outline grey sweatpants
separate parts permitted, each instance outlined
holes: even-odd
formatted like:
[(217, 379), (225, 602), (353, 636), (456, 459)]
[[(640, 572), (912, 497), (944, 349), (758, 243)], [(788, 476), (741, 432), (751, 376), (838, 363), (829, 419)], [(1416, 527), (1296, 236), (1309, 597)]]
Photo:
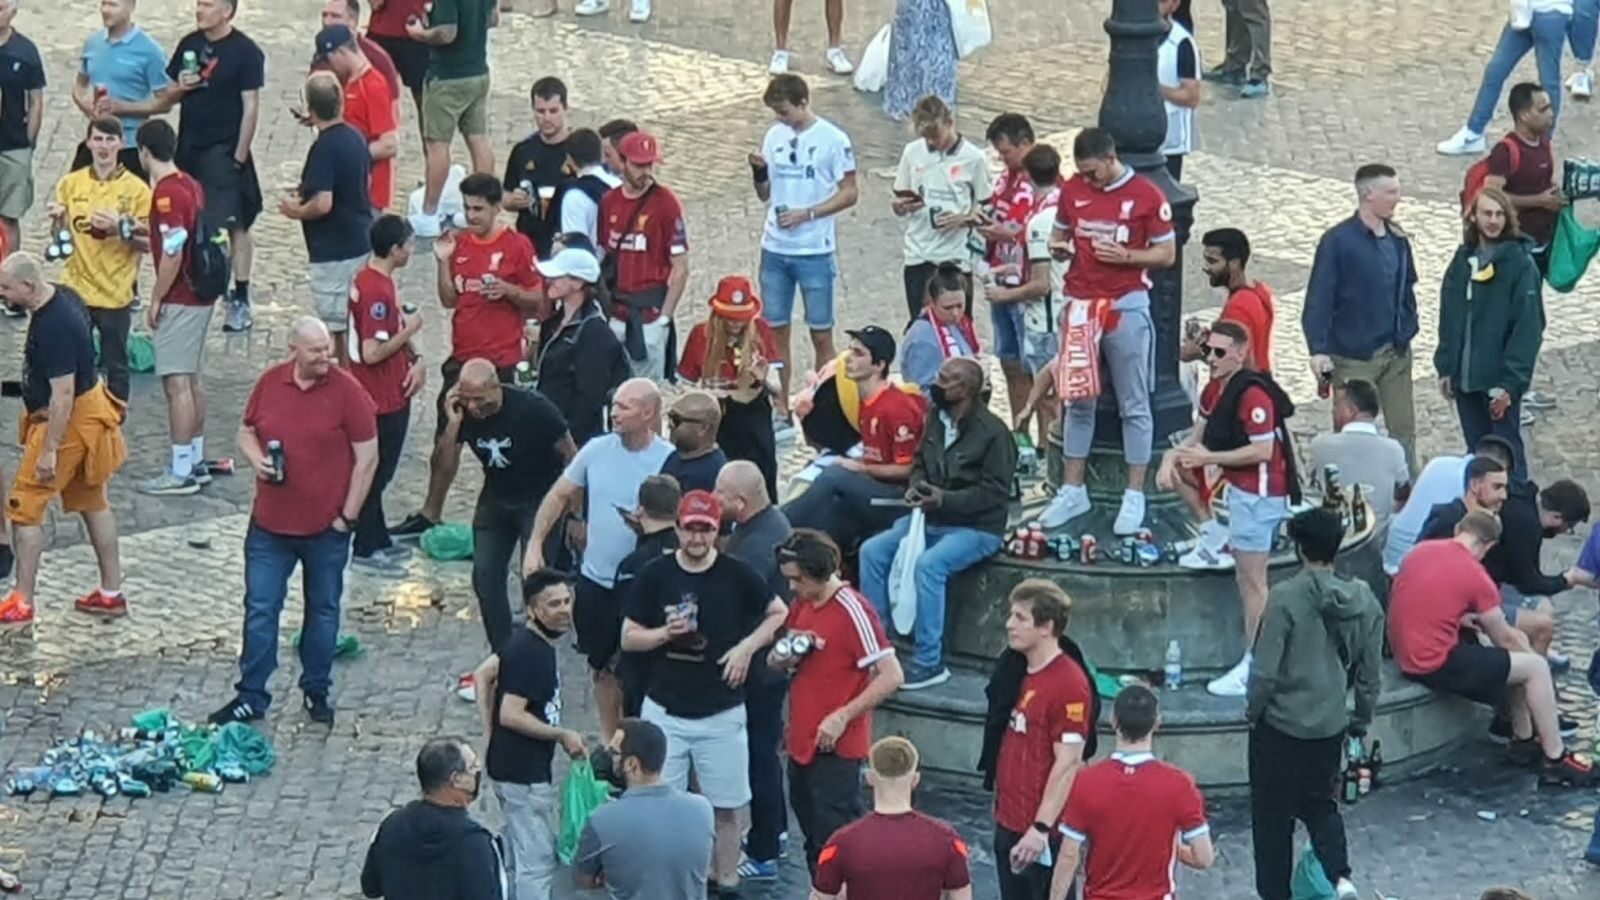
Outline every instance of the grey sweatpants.
[[(1153, 430), (1151, 399), (1154, 382), (1154, 333), (1153, 324), (1147, 303), (1139, 308), (1120, 311), (1120, 320), (1116, 327), (1102, 335), (1100, 346), (1102, 365), (1108, 373), (1119, 404), (1125, 460), (1131, 465), (1148, 465), (1152, 456)], [(1089, 400), (1068, 404), (1063, 424), (1064, 456), (1073, 459), (1088, 459), (1094, 436), (1097, 400)], [(1138, 295), (1129, 295), (1124, 302)]]
[(557, 868), (557, 838), (559, 831), (559, 800), (556, 786), (552, 784), (520, 784), (492, 782), (504, 819), (502, 834), (506, 847), (512, 887), (508, 900), (550, 900)]

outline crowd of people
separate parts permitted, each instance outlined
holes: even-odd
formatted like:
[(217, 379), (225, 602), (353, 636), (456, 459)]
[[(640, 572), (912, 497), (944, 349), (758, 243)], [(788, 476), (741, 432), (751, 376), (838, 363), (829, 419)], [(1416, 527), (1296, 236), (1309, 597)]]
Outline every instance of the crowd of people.
[[(956, 127), (951, 90), (917, 89), (889, 203), (901, 220), (906, 327), (836, 330), (839, 214), (864, 201), (850, 135), (814, 110), (807, 80), (788, 71), (786, 0), (775, 3), (778, 45), (763, 102), (775, 121), (747, 159), (753, 191), (766, 208), (756, 277), (723, 276), (679, 348), (676, 322), (694, 259), (680, 199), (657, 179), (662, 143), (627, 119), (574, 128), (565, 83), (542, 76), (528, 90), (534, 129), (497, 171), (488, 125), (488, 37), (502, 12), (495, 0), (379, 0), (363, 28), (359, 0), (327, 0), (295, 116), (314, 133), (297, 186), (269, 211), (302, 223), (311, 301), (289, 331), (288, 358), (261, 373), (244, 409), (236, 443), (257, 480), (245, 551), (243, 643), (235, 696), (209, 716), (218, 725), (265, 718), (289, 580), (299, 568), (307, 610), (299, 646), (301, 706), (313, 723), (333, 724), (332, 667), (346, 573), (399, 578), (417, 540), (440, 524), (465, 446), (484, 473), (472, 517), (472, 582), (487, 646), (463, 666), (456, 693), (477, 706), (486, 742), (436, 738), (416, 758), (423, 799), (389, 816), (375, 838), (361, 880), (368, 897), (550, 897), (559, 865), (555, 750), (589, 761), (622, 795), (589, 818), (574, 856), (576, 880), (619, 897), (737, 897), (741, 882), (776, 880), (792, 812), (817, 896), (970, 897), (969, 847), (953, 828), (911, 809), (920, 756), (902, 737), (873, 742), (872, 711), (894, 694), (947, 683), (945, 619), (951, 578), (996, 556), (1013, 524), (1019, 446), (1060, 444), (1063, 473), (1037, 521), (1057, 534), (1093, 510), (1087, 477), (1102, 393), (1113, 392), (1126, 478), (1110, 531), (1131, 539), (1149, 526), (1148, 483), (1181, 496), (1199, 528), (1178, 565), (1234, 572), (1243, 613), (1242, 658), (1206, 688), (1246, 705), (1257, 893), (1287, 899), (1298, 818), (1340, 899), (1357, 896), (1333, 790), (1347, 741), (1373, 722), (1385, 642), (1405, 677), (1496, 709), (1491, 735), (1546, 785), (1596, 785), (1600, 774), (1564, 745), (1577, 728), (1557, 710), (1554, 593), (1600, 584), (1600, 536), (1564, 574), (1541, 572), (1541, 542), (1589, 521), (1590, 498), (1576, 481), (1532, 482), (1523, 425), (1553, 400), (1530, 391), (1545, 325), (1541, 293), (1555, 211), (1554, 88), (1524, 82), (1508, 92), (1514, 129), (1468, 176), (1463, 240), (1441, 283), (1435, 375), (1459, 415), (1462, 455), (1417, 458), (1411, 346), (1419, 330), (1412, 238), (1396, 223), (1400, 175), (1380, 162), (1355, 172), (1356, 211), (1319, 240), (1300, 323), (1317, 379), (1333, 399), (1334, 427), (1299, 454), (1288, 428), (1295, 404), (1273, 377), (1274, 293), (1250, 273), (1250, 238), (1234, 227), (1203, 234), (1204, 273), (1226, 296), (1215, 322), (1189, 322), (1178, 354), (1191, 372), (1195, 425), (1165, 449), (1155, 427), (1155, 274), (1179, 258), (1173, 210), (1162, 185), (1182, 178), (1203, 80), (1238, 82), (1247, 98), (1269, 92), (1265, 2), (1229, 5), (1227, 62), (1203, 71), (1183, 1), (1165, 0), (1157, 71), (1167, 115), (1166, 169), (1143, 175), (1121, 159), (1113, 133), (1088, 127), (1061, 149), (1041, 142), (1023, 114), (997, 115), (983, 134), (1002, 171)], [(49, 501), (84, 517), (101, 580), (75, 607), (98, 617), (127, 614), (107, 486), (126, 459), (130, 331), (149, 331), (171, 431), (171, 463), (138, 484), (153, 496), (192, 496), (215, 474), (206, 454), (205, 340), (219, 303), (227, 332), (250, 330), (251, 225), (266, 211), (253, 156), (267, 58), (233, 23), (238, 0), (195, 0), (196, 26), (169, 55), (133, 23), (135, 0), (104, 0), (72, 91), (86, 138), (53, 195), (47, 260), (21, 248), (42, 111), (43, 65), (0, 0), (0, 44), (14, 61), (0, 110), (0, 279), (7, 313), (29, 317), (20, 394), (26, 411), (0, 564), (18, 569), (0, 627), (31, 628)], [(1050, 580), (1028, 579), (1009, 593), (1005, 652), (993, 663), (982, 768), (995, 794), (993, 852), (1005, 900), (1107, 896), (1162, 896), (1178, 863), (1203, 870), (1215, 859), (1194, 779), (1152, 755), (1159, 700), (1141, 684), (1120, 691), (1108, 715), (1116, 751), (1094, 762), (1102, 702), (1070, 628), (1071, 598)], [(393, 525), (385, 506), (428, 375), (418, 334), (444, 327), (424, 502)], [(600, 741), (564, 725), (560, 656), (570, 630), (592, 678)], [(393, 214), (403, 95), (410, 92), (418, 121), (426, 181), (406, 215)], [(1388, 584), (1370, 586), (1333, 569), (1349, 530), (1366, 520), (1383, 545)], [(420, 246), (433, 257), (435, 306), (396, 284)], [(1302, 508), (1301, 484), (1355, 487), (1350, 514)], [(498, 841), (466, 813), (487, 776), (504, 820)], [(803, 439), (817, 456), (790, 484), (779, 483), (778, 448)], [(1286, 532), (1303, 570), (1269, 587), (1267, 569)], [(850, 71), (838, 35), (843, 3), (828, 4), (829, 68)], [(469, 174), (453, 178), (449, 146), (459, 132), (469, 152)], [(973, 315), (986, 304), (992, 345), (983, 347)], [(797, 294), (810, 341), (793, 346)], [(141, 298), (138, 273), (147, 254), (156, 277)], [(991, 409), (998, 388), (1014, 413), (1009, 423)], [(910, 640), (903, 666), (886, 625)]]

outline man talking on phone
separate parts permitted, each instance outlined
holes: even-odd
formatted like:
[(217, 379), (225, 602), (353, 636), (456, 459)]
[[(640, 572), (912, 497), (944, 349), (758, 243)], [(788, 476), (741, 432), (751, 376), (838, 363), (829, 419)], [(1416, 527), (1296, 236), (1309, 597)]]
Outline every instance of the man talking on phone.
[[(998, 552), (1007, 523), (1011, 484), (1017, 461), (1016, 447), (1009, 425), (988, 409), (983, 368), (971, 358), (962, 357), (945, 361), (929, 391), (932, 406), (910, 472), (906, 503), (926, 514), (925, 549), (915, 563), (916, 612), (913, 659), (905, 674), (904, 690), (928, 688), (949, 680), (951, 672), (942, 664), (946, 582), (953, 576)], [(886, 622), (890, 618), (888, 574), (895, 555), (910, 530), (911, 518), (908, 514), (860, 547), (861, 587)]]

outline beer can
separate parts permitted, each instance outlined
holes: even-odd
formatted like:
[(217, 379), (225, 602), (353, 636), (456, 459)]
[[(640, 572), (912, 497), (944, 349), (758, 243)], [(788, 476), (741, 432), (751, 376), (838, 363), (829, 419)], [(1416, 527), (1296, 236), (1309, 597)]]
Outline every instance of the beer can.
[(1094, 536), (1085, 534), (1079, 539), (1079, 561), (1083, 564), (1093, 564), (1095, 561), (1097, 542)]
[(1138, 541), (1136, 537), (1130, 536), (1124, 538), (1122, 545), (1122, 561), (1128, 565), (1136, 565), (1138, 556)]
[(1076, 547), (1076, 541), (1070, 538), (1064, 537), (1057, 540), (1054, 547), (1056, 559), (1061, 562), (1070, 562), (1073, 558)]

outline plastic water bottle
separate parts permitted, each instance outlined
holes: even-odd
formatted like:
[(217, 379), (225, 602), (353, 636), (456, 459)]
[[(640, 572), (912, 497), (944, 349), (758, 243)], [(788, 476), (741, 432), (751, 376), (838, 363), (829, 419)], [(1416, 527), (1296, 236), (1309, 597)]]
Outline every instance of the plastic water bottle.
[(1177, 639), (1171, 639), (1165, 652), (1164, 677), (1164, 686), (1170, 690), (1175, 690), (1181, 687), (1182, 679), (1181, 650)]

